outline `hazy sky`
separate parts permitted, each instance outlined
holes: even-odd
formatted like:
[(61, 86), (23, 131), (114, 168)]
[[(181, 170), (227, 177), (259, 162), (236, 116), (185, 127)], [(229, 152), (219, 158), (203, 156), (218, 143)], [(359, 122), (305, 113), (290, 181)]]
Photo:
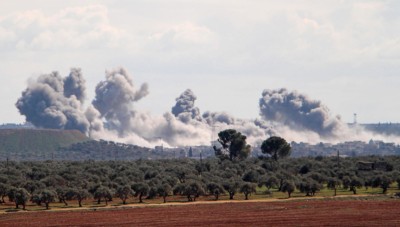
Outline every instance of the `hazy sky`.
[(144, 82), (149, 84), (150, 94), (136, 105), (157, 115), (171, 110), (176, 98), (188, 87), (198, 96), (197, 105), (201, 111), (226, 111), (240, 118), (255, 118), (259, 116), (258, 102), (264, 89), (277, 89), (283, 87), (303, 93), (314, 99), (321, 100), (336, 115), (341, 115), (343, 120), (349, 122), (353, 121), (353, 113), (358, 113), (358, 122), (400, 122), (400, 104), (397, 100), (400, 94), (400, 1), (369, 0), (359, 1), (321, 0), (311, 1), (295, 0), (291, 1), (241, 0), (230, 1), (138, 0), (71, 1), (46, 0), (26, 1), (18, 0), (10, 1), (0, 0), (0, 107), (0, 123), (25, 121), (14, 106), (30, 77), (58, 70), (65, 77), (71, 67), (81, 67), (87, 82), (89, 101), (93, 98), (95, 85), (104, 78), (104, 70), (122, 66), (126, 68), (138, 86)]

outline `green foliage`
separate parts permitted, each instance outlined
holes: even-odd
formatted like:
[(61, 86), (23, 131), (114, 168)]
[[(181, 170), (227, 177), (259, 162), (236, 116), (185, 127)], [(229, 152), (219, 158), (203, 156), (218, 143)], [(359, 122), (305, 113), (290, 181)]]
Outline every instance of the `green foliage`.
[(133, 194), (133, 192), (130, 186), (126, 185), (124, 186), (119, 186), (116, 191), (115, 195), (123, 201), (123, 204), (126, 204), (126, 200), (130, 197), (129, 196)]
[(337, 188), (341, 185), (341, 181), (339, 179), (332, 177), (330, 177), (327, 182), (327, 187), (330, 189), (334, 190), (334, 196), (338, 195), (337, 194)]
[(164, 184), (159, 186), (157, 190), (158, 194), (163, 198), (164, 203), (166, 203), (166, 198), (172, 191), (172, 189), (170, 185), (166, 183)]
[(281, 191), (283, 192), (287, 192), (288, 193), (288, 197), (290, 198), (292, 193), (294, 192), (295, 188), (295, 184), (291, 181), (285, 181), (282, 185)]
[(268, 154), (272, 156), (272, 157), (276, 162), (279, 158), (283, 158), (289, 156), (291, 152), (291, 148), (290, 144), (287, 143), (285, 139), (275, 136), (273, 136), (262, 142), (261, 149), (264, 154)]
[(36, 200), (40, 201), (40, 203), (44, 203), (46, 207), (46, 209), (49, 209), (49, 204), (55, 201), (56, 196), (57, 198), (57, 193), (52, 190), (45, 189), (40, 192), (41, 193), (36, 194), (35, 199)]
[(240, 186), (240, 181), (236, 179), (231, 179), (231, 180), (224, 182), (223, 185), (224, 189), (229, 193), (229, 199), (232, 200), (234, 199), (234, 196), (237, 192)]
[(320, 191), (322, 189), (322, 185), (315, 180), (311, 178), (303, 178), (298, 182), (297, 187), (302, 193), (306, 193), (306, 196), (314, 196), (316, 192)]
[(55, 192), (56, 192), (57, 197), (59, 200), (59, 202), (62, 202), (66, 205), (64, 206), (68, 206), (67, 199), (68, 201), (67, 195), (68, 197), (68, 192), (69, 192), (68, 188), (64, 187), (58, 187)]
[(354, 176), (353, 176), (350, 181), (349, 186), (351, 191), (353, 191), (353, 194), (357, 194), (356, 190), (358, 189), (356, 188), (360, 188), (362, 187), (364, 183), (361, 178)]
[[(148, 198), (163, 197), (165, 202), (167, 197), (173, 193), (177, 195), (182, 195), (193, 201), (205, 193), (218, 199), (225, 198), (246, 198), (245, 192), (252, 192), (241, 187), (245, 184), (258, 184), (257, 193), (253, 197), (263, 196), (273, 193), (274, 198), (283, 198), (285, 192), (292, 196), (316, 195), (331, 196), (335, 190), (339, 195), (349, 195), (353, 193), (376, 194), (384, 192), (390, 194), (398, 191), (397, 185), (391, 184), (398, 179), (400, 167), (400, 156), (383, 157), (369, 156), (368, 157), (342, 158), (338, 169), (336, 157), (312, 158), (294, 158), (280, 159), (279, 163), (269, 158), (250, 158), (239, 161), (222, 160), (214, 158), (200, 160), (188, 159), (156, 160), (114, 161), (87, 161), (75, 162), (71, 161), (11, 162), (0, 162), (0, 187), (1, 201), (9, 199), (13, 203), (18, 189), (23, 188), (28, 194), (32, 194), (32, 202), (44, 205), (40, 198), (40, 192), (46, 190), (57, 191), (56, 200), (66, 203), (71, 200), (78, 200), (81, 207), (85, 199), (93, 197), (99, 202), (109, 202), (114, 198), (118, 198), (127, 202), (132, 199), (129, 189), (138, 197), (140, 203), (144, 195)], [(389, 172), (385, 169), (362, 171), (357, 168), (358, 160), (380, 163), (386, 162), (393, 164), (393, 170)], [(304, 166), (308, 166), (308, 173), (298, 171)], [(299, 191), (293, 191), (292, 183)], [(205, 167), (199, 171), (199, 166)], [(362, 188), (367, 185), (372, 188)], [(240, 192), (244, 194), (237, 195)]]
[(85, 199), (89, 198), (90, 196), (89, 192), (85, 189), (79, 188), (71, 188), (66, 192), (66, 196), (67, 200), (77, 199), (76, 200), (78, 201), (79, 207), (82, 207), (82, 201)]
[(96, 198), (98, 202), (99, 205), (100, 203), (103, 198), (105, 202), (107, 206), (108, 205), (108, 201), (112, 200), (112, 193), (110, 189), (106, 187), (102, 186), (99, 186), (95, 191), (93, 196), (95, 200)]
[(22, 188), (14, 188), (16, 189), (11, 189), (12, 191), (13, 200), (15, 204), (17, 209), (19, 208), (19, 205), (22, 205), (24, 210), (25, 210), (26, 203), (27, 203), (30, 197), (30, 195), (26, 189)]
[(139, 198), (139, 203), (143, 203), (142, 197), (147, 195), (148, 194), (150, 189), (148, 185), (146, 183), (140, 182), (141, 183), (136, 183), (131, 186), (134, 192), (134, 196)]
[(259, 177), (258, 186), (260, 187), (265, 186), (268, 190), (268, 191), (273, 187), (277, 187), (279, 183), (278, 179), (276, 178), (274, 174), (269, 174), (271, 175), (265, 175), (260, 178)]
[(0, 184), (0, 196), (1, 198), (0, 203), (5, 203), (4, 197), (8, 196), (7, 195), (8, 189), (9, 191), (9, 186), (7, 184), (1, 183)]
[(248, 196), (252, 194), (250, 193), (255, 193), (256, 191), (256, 184), (252, 183), (245, 183), (241, 186), (240, 191), (240, 192), (244, 194), (245, 196), (245, 200), (248, 200)]
[(22, 187), (26, 189), (30, 194), (32, 194), (37, 191), (41, 189), (43, 189), (47, 186), (46, 185), (39, 181), (31, 180), (29, 180), (24, 183), (23, 183)]
[(250, 170), (246, 172), (242, 178), (243, 181), (248, 182), (257, 183), (259, 179), (260, 175), (257, 171), (253, 170)]
[(379, 175), (381, 176), (377, 176), (373, 179), (372, 184), (373, 187), (380, 187), (382, 188), (382, 192), (384, 195), (387, 191), (387, 190), (392, 182), (392, 181), (388, 176), (384, 175)]
[(246, 159), (249, 155), (251, 151), (251, 146), (247, 144), (246, 139), (247, 137), (245, 136), (233, 129), (228, 129), (218, 133), (218, 141), (222, 146), (223, 147), (218, 149), (214, 145), (214, 149), (215, 151), (217, 156), (223, 159), (230, 158), (228, 159), (232, 161), (235, 160), (241, 160)]
[(218, 200), (220, 195), (220, 194), (224, 193), (224, 189), (222, 185), (212, 182), (207, 184), (207, 190), (210, 195), (214, 195), (215, 196), (215, 200)]
[(191, 181), (193, 182), (188, 182), (177, 185), (173, 190), (174, 194), (178, 194), (182, 195), (187, 196), (188, 201), (196, 201), (196, 198), (200, 197), (198, 196), (205, 194), (204, 189), (200, 183), (199, 182)]

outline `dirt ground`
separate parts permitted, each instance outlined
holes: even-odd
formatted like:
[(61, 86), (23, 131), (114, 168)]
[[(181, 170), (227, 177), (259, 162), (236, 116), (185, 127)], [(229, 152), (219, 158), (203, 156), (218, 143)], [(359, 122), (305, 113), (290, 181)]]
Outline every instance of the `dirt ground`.
[(342, 199), (330, 200), (315, 200), (262, 201), (211, 203), (186, 203), (182, 205), (170, 204), (172, 205), (124, 207), (111, 209), (103, 209), (56, 211), (24, 212), (0, 214), (0, 226), (272, 226), (396, 226), (400, 226), (400, 217), (399, 212), (400, 200), (395, 199), (381, 200), (372, 200), (361, 198), (349, 200)]

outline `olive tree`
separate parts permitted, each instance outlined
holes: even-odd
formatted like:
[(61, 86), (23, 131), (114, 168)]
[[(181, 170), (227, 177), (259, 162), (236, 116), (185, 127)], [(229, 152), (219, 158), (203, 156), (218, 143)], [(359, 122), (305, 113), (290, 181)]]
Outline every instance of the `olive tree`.
[(238, 181), (234, 180), (229, 180), (231, 181), (224, 182), (223, 185), (224, 189), (229, 193), (229, 199), (232, 200), (234, 199), (234, 196), (237, 192), (240, 186), (240, 183)]
[(61, 188), (57, 188), (56, 191), (57, 196), (59, 200), (59, 202), (62, 202), (66, 205), (64, 206), (68, 206), (67, 199), (67, 195), (68, 189), (63, 187), (59, 187)]
[(337, 189), (340, 185), (340, 180), (339, 180), (336, 178), (329, 178), (327, 182), (327, 187), (330, 189), (334, 190), (334, 196), (338, 195), (337, 194)]
[(391, 183), (391, 179), (385, 175), (382, 175), (375, 177), (372, 182), (372, 186), (375, 187), (381, 187), (382, 189), (382, 193), (385, 194)]
[(256, 191), (256, 184), (252, 183), (245, 183), (241, 186), (240, 191), (240, 192), (244, 194), (245, 196), (245, 200), (248, 200), (248, 196), (252, 194), (250, 193), (255, 193)]
[(306, 196), (314, 196), (316, 192), (320, 190), (323, 187), (318, 182), (311, 178), (304, 178), (300, 180), (297, 187), (301, 192), (306, 193)]
[(148, 194), (150, 189), (148, 185), (147, 184), (143, 182), (139, 182), (132, 185), (131, 188), (132, 188), (134, 192), (134, 196), (139, 198), (139, 203), (143, 203), (142, 197), (147, 195)]
[(89, 193), (86, 189), (78, 188), (71, 188), (73, 189), (69, 189), (67, 193), (66, 193), (68, 201), (69, 200), (76, 199), (78, 202), (79, 207), (82, 207), (82, 201), (85, 199), (89, 198), (90, 194)]
[(289, 181), (285, 181), (282, 186), (282, 192), (286, 192), (288, 193), (288, 197), (290, 198), (292, 193), (294, 192), (295, 188), (295, 184), (293, 182)]
[(10, 187), (6, 184), (2, 183), (0, 183), (0, 199), (1, 197), (0, 203), (5, 203), (4, 197), (8, 196), (7, 195), (7, 192), (9, 188)]
[(13, 200), (16, 206), (16, 209), (20, 208), (19, 207), (19, 205), (21, 205), (23, 206), (23, 210), (25, 210), (26, 202), (29, 200), (30, 196), (29, 192), (26, 189), (22, 188), (16, 188), (14, 192), (13, 193)]
[(178, 194), (182, 195), (187, 196), (188, 201), (196, 201), (196, 197), (197, 199), (200, 195), (204, 194), (204, 190), (202, 186), (199, 182), (193, 181), (192, 182), (188, 182), (183, 184), (180, 184), (175, 187), (173, 191), (174, 194)]
[(172, 189), (170, 185), (166, 183), (161, 185), (157, 188), (157, 190), (158, 194), (163, 198), (163, 202), (166, 203), (166, 198), (172, 191)]
[(362, 179), (358, 178), (360, 177), (355, 176), (354, 175), (351, 179), (349, 186), (350, 187), (350, 191), (354, 192), (353, 193), (353, 194), (357, 194), (357, 188), (361, 188), (362, 187), (364, 183), (363, 183)]
[(124, 185), (126, 186), (119, 186), (116, 191), (116, 194), (115, 195), (122, 200), (123, 204), (126, 204), (126, 200), (130, 197), (129, 196), (133, 194), (133, 192), (130, 186)]
[(108, 205), (108, 201), (112, 198), (112, 193), (110, 189), (106, 187), (102, 186), (101, 186), (97, 188), (93, 196), (95, 200), (96, 198), (99, 205), (100, 203), (103, 198), (105, 202), (107, 206)]
[(52, 202), (54, 202), (56, 197), (57, 197), (57, 193), (51, 190), (46, 189), (42, 191), (39, 194), (40, 201), (45, 204), (46, 209), (49, 209), (49, 204)]
[(224, 187), (219, 184), (212, 182), (207, 184), (207, 190), (210, 195), (214, 195), (215, 196), (215, 200), (218, 200), (219, 199), (219, 195), (223, 193), (224, 193)]

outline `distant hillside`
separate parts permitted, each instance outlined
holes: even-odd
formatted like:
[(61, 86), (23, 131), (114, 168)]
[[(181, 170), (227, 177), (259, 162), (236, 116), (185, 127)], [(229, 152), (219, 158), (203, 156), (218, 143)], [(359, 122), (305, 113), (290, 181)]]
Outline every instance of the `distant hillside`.
[(147, 159), (154, 159), (167, 158), (168, 154), (166, 153), (161, 153), (157, 152), (152, 149), (129, 144), (118, 143), (111, 141), (100, 140), (100, 141), (93, 140), (74, 144), (70, 146), (59, 149), (55, 158), (59, 160), (124, 160)]
[(19, 160), (23, 159), (28, 160), (50, 159), (54, 153), (56, 151), (60, 148), (69, 146), (73, 144), (90, 140), (89, 138), (77, 130), (60, 130), (38, 129), (0, 129), (0, 153), (1, 159), (9, 158), (15, 160)]

